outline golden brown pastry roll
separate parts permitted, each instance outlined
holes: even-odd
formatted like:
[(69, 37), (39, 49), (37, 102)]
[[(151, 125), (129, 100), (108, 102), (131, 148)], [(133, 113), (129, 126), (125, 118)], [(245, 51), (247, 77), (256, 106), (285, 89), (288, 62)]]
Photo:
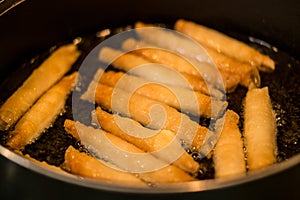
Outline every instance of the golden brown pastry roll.
[(239, 120), (239, 116), (234, 111), (228, 110), (225, 114), (224, 118), (218, 120), (216, 124), (216, 131), (219, 135), (217, 142), (215, 146), (213, 156), (215, 171), (215, 177), (220, 178), (227, 177), (244, 174), (246, 173), (246, 164), (243, 146), (242, 136), (238, 126)]
[[(209, 84), (209, 75), (212, 79), (217, 78), (212, 70), (211, 73), (208, 68), (214, 68), (214, 66), (208, 65), (204, 63), (199, 63), (200, 66), (197, 67), (180, 55), (180, 54), (168, 51), (168, 50), (146, 44), (142, 42), (137, 41), (131, 38), (124, 41), (122, 47), (126, 50), (134, 50), (131, 52), (144, 57), (150, 61), (168, 66), (173, 69), (183, 74), (199, 79), (198, 81), (204, 82), (203, 75)], [(246, 77), (240, 75), (245, 73), (246, 76), (249, 69), (244, 69), (246, 64), (242, 63), (234, 62), (232, 60), (228, 61), (226, 56), (226, 60), (222, 55), (218, 55), (212, 54), (215, 52), (208, 52), (212, 58), (218, 69), (220, 74), (220, 84), (224, 84), (225, 90), (229, 92), (234, 91), (239, 82), (245, 83), (241, 79)], [(200, 91), (206, 94), (212, 93), (212, 88), (208, 89), (208, 87), (203, 87)], [(248, 65), (251, 69), (256, 69), (254, 66)], [(241, 68), (241, 70), (239, 69), (235, 70), (235, 68)], [(240, 63), (242, 66), (240, 67)], [(230, 71), (227, 69), (231, 69)]]
[(70, 75), (65, 77), (61, 80), (44, 94), (17, 123), (14, 130), (11, 133), (12, 137), (8, 140), (7, 145), (16, 150), (23, 148), (24, 146), (33, 142), (42, 134), (44, 130), (48, 128), (55, 120), (58, 115), (62, 112), (65, 105), (66, 100), (74, 85), (76, 81), (78, 73), (74, 71), (74, 73)]
[(83, 152), (80, 152), (73, 147), (69, 146), (65, 153), (65, 160), (61, 167), (65, 170), (73, 174), (81, 175), (81, 176), (93, 178), (107, 181), (112, 182), (118, 182), (131, 184), (136, 185), (147, 185), (133, 174), (132, 174), (117, 170), (106, 165), (102, 162)]
[[(97, 107), (95, 114), (98, 122), (101, 128), (135, 145), (141, 149), (147, 152), (151, 152), (155, 156), (167, 162), (171, 163), (185, 171), (192, 173), (196, 173), (199, 168), (199, 164), (188, 154), (185, 151), (182, 147), (179, 141), (177, 141), (173, 132), (166, 130), (154, 130), (148, 129), (142, 126), (137, 122), (129, 118), (122, 117), (118, 115), (113, 115), (108, 113), (104, 111), (99, 107)], [(159, 151), (167, 146), (167, 144), (171, 146), (161, 152)], [(175, 161), (174, 158), (178, 158)]]
[[(139, 37), (142, 41), (148, 44), (154, 45), (161, 48), (170, 50), (180, 54), (191, 61), (193, 64), (205, 63), (209, 65), (213, 63), (211, 59), (208, 55), (205, 49), (200, 45), (195, 40), (190, 37), (183, 34), (182, 33), (167, 29), (158, 27), (152, 24), (146, 24), (142, 22), (135, 22), (135, 31)], [(205, 68), (202, 68), (202, 73), (206, 73), (207, 76), (213, 76), (216, 71), (206, 71)]]
[(175, 109), (167, 105), (157, 101), (148, 98), (135, 93), (131, 94), (123, 90), (117, 88), (113, 88), (99, 83), (96, 92), (95, 100), (97, 104), (115, 112), (121, 113), (124, 115), (132, 118), (146, 126), (156, 129), (165, 129), (170, 130), (176, 133), (179, 138), (183, 140), (188, 144), (193, 146), (199, 150), (205, 138), (206, 133), (211, 132), (205, 127), (200, 126), (197, 122), (193, 121), (187, 116), (179, 112)]
[(104, 62), (108, 63), (112, 62), (112, 65), (117, 69), (131, 73), (149, 80), (154, 80), (162, 83), (184, 87), (194, 90), (201, 91), (205, 93), (208, 93), (219, 98), (223, 97), (219, 90), (219, 92), (213, 87), (220, 88), (220, 90), (232, 91), (236, 88), (240, 81), (239, 75), (229, 74), (225, 72), (220, 73), (215, 69), (209, 67), (205, 67), (205, 69), (209, 69), (210, 74), (205, 76), (208, 80), (206, 81), (199, 76), (189, 74), (182, 72), (176, 71), (176, 68), (172, 68), (168, 65), (164, 65), (157, 63), (153, 63), (153, 62), (131, 52), (124, 54), (120, 51), (107, 47), (102, 48), (99, 54), (99, 59)]
[(239, 76), (239, 82), (241, 86), (247, 87), (251, 84), (250, 83), (254, 82), (257, 87), (260, 86), (260, 76), (258, 71), (256, 67), (246, 63), (244, 63), (230, 57), (226, 56), (222, 53), (220, 53), (212, 49), (207, 47), (208, 48), (205, 48), (214, 61), (216, 65), (220, 70), (228, 72), (230, 74), (234, 74)]
[(267, 56), (262, 54), (258, 51), (246, 44), (217, 31), (199, 24), (181, 19), (176, 22), (175, 26), (175, 30), (179, 31), (193, 38), (201, 44), (211, 48), (230, 57), (234, 58), (243, 62), (245, 62), (257, 67), (263, 71), (273, 71), (275, 68), (275, 64), (273, 60)]
[(276, 161), (276, 153), (277, 149), (276, 140), (276, 124), (274, 112), (272, 108), (271, 102), (268, 91), (268, 86), (263, 88), (258, 88), (250, 89), (247, 93), (245, 101), (244, 116), (245, 116), (244, 125), (244, 129), (245, 143), (247, 155), (247, 162), (249, 170), (254, 170), (262, 168), (272, 164)]
[[(122, 139), (107, 132), (101, 130), (86, 126), (78, 122), (66, 121), (65, 126), (66, 130), (69, 132), (73, 130), (76, 130), (80, 138), (82, 144), (84, 145), (97, 156), (104, 159), (110, 167), (121, 170), (127, 172), (136, 173), (138, 177), (142, 180), (146, 182), (155, 183), (163, 183), (178, 182), (191, 181), (195, 179), (180, 169), (174, 166), (159, 160), (151, 155), (146, 153), (137, 147), (130, 143), (129, 143)], [(87, 165), (87, 163), (83, 162), (82, 165)], [(73, 128), (75, 125), (75, 129)]]
[[(131, 37), (123, 42), (122, 48), (126, 50), (133, 50), (132, 52), (136, 54), (140, 55), (151, 61), (169, 66), (174, 69), (182, 73), (189, 74), (197, 77), (198, 78), (202, 79), (202, 75), (198, 72), (201, 71), (194, 66), (187, 60), (183, 57), (178, 54), (153, 46), (144, 43), (136, 40)], [(233, 83), (233, 77), (239, 81), (242, 85), (247, 87), (249, 83), (251, 76), (259, 75), (257, 71), (256, 67), (238, 61), (215, 51), (209, 48), (205, 48), (205, 49), (211, 57), (214, 62), (219, 70), (221, 76), (224, 81), (226, 91), (233, 91), (237, 85), (231, 85), (237, 83)], [(209, 94), (208, 89), (203, 91), (205, 94)], [(238, 78), (235, 77), (238, 76)]]
[[(145, 79), (121, 72), (107, 71), (101, 77), (100, 82), (107, 85), (120, 88), (129, 92), (135, 92), (139, 94), (166, 104), (177, 109), (178, 110), (192, 114), (196, 116), (200, 116), (217, 118), (225, 110), (227, 106), (227, 102), (223, 101), (217, 100), (201, 93), (183, 88), (174, 86), (166, 86), (161, 84), (146, 80)], [(214, 106), (215, 112), (212, 113), (212, 106)]]
[(79, 57), (80, 53), (75, 45), (69, 44), (60, 47), (55, 51), (36, 69), (33, 72), (26, 80), (21, 87), (18, 88), (5, 102), (1, 107), (0, 112), (0, 130), (7, 130), (18, 121), (18, 120), (33, 104), (38, 98), (54, 84), (63, 77), (63, 75), (71, 69), (71, 67), (77, 59)]

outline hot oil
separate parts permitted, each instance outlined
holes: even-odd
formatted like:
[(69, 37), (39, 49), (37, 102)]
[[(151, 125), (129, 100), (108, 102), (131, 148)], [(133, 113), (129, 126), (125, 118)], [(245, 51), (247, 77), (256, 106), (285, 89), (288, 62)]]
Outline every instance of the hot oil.
[(272, 74), (261, 74), (263, 86), (269, 86), (269, 91), (276, 117), (277, 131), (278, 161), (283, 161), (287, 159), (300, 152), (300, 131), (300, 104), (299, 100), (300, 96), (299, 90), (300, 86), (299, 76), (300, 72), (300, 62), (294, 58), (290, 56), (284, 52), (279, 52), (274, 59), (277, 61), (277, 70)]
[[(261, 78), (262, 86), (268, 86), (277, 121), (277, 130), (278, 162), (284, 161), (300, 152), (300, 111), (300, 104), (298, 100), (300, 97), (298, 90), (300, 86), (299, 76), (300, 72), (300, 62), (288, 54), (271, 46), (247, 36), (239, 34), (234, 34), (235, 37), (242, 40), (257, 49), (267, 54), (276, 61), (276, 70), (272, 73), (261, 73)], [(35, 159), (48, 162), (50, 164), (58, 166), (62, 164), (64, 160), (64, 154), (69, 145), (73, 145), (74, 147), (82, 150), (82, 146), (71, 136), (64, 131), (63, 124), (65, 119), (73, 119), (73, 114), (80, 115), (88, 107), (90, 108), (89, 103), (80, 100), (75, 104), (81, 106), (76, 111), (76, 113), (72, 113), (72, 94), (67, 101), (65, 109), (65, 113), (58, 117), (55, 123), (36, 141), (33, 144), (27, 145), (23, 151), (23, 154), (28, 154)], [(1, 94), (0, 99), (2, 103), (26, 78), (49, 54), (50, 50), (24, 63), (22, 67), (1, 84)], [(83, 53), (78, 62), (74, 65), (73, 70), (78, 70), (85, 57), (91, 50), (108, 36), (124, 31), (130, 27), (127, 26), (116, 29), (103, 31), (76, 38), (74, 42), (78, 43), (78, 47)], [(240, 115), (240, 122), (239, 127), (243, 132), (243, 101), (246, 95), (247, 89), (239, 86), (234, 93), (227, 94), (228, 108), (233, 110)], [(214, 177), (214, 170), (213, 163), (211, 158), (201, 158), (198, 152), (187, 150), (200, 164), (200, 169), (197, 178), (202, 179), (209, 179)], [(81, 87), (74, 90), (78, 95), (85, 91), (88, 86), (85, 80), (91, 80), (94, 73), (82, 74)], [(0, 139), (1, 145), (5, 146), (9, 133), (5, 132), (0, 134)], [(90, 62), (90, 70), (95, 73), (99, 65), (98, 61), (95, 60)], [(91, 121), (90, 116), (80, 116), (87, 125)], [(207, 125), (211, 122), (206, 119), (200, 119), (200, 124)]]

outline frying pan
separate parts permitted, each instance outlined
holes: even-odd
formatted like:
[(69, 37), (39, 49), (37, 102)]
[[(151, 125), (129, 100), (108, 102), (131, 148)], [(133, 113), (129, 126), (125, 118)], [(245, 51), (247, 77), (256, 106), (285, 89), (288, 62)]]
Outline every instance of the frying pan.
[[(133, 0), (121, 1), (122, 0), (104, 1), (89, 0), (83, 1), (59, 0), (46, 1), (28, 0), (18, 4), (13, 1), (5, 1), (0, 4), (5, 5), (0, 20), (1, 33), (0, 42), (0, 80), (14, 76), (13, 72), (22, 67), (22, 63), (44, 51), (58, 42), (72, 39), (87, 33), (95, 32), (107, 28), (117, 28), (128, 24), (132, 24), (136, 21), (172, 23), (179, 18), (189, 19), (217, 29), (229, 34), (239, 33), (266, 41), (295, 59), (293, 71), (297, 76), (300, 72), (299, 63), (295, 61), (300, 59), (300, 49), (299, 45), (300, 39), (300, 1), (267, 1), (255, 0), (242, 2), (234, 0), (222, 1), (213, 0), (209, 1), (178, 0), (168, 1), (149, 1), (141, 2)], [(47, 176), (45, 178), (33, 173), (36, 183), (43, 180), (51, 183), (50, 187), (55, 188), (56, 184), (65, 186), (70, 193), (72, 187), (69, 183), (79, 185), (73, 188), (86, 192), (91, 190), (83, 190), (82, 186), (99, 190), (107, 190), (116, 192), (151, 193), (170, 193), (197, 192), (205, 190), (217, 189), (215, 194), (224, 194), (224, 190), (233, 192), (231, 188), (237, 188), (239, 184), (246, 184), (243, 189), (250, 187), (253, 191), (261, 187), (269, 188), (272, 182), (278, 183), (282, 180), (289, 184), (289, 188), (282, 186), (290, 197), (296, 197), (299, 191), (288, 191), (296, 188), (291, 186), (299, 180), (299, 168), (300, 158), (299, 154), (291, 157), (285, 161), (248, 176), (226, 181), (208, 180), (208, 181), (184, 184), (152, 190), (146, 189), (139, 189), (117, 184), (98, 184), (91, 180), (64, 176), (43, 168), (19, 156), (0, 145), (1, 154), (9, 160), (1, 158), (1, 162), (18, 170), (25, 174), (30, 174), (34, 171)], [(287, 83), (293, 93), (298, 93), (297, 82)], [(299, 106), (292, 115), (299, 115)], [(26, 168), (25, 170), (12, 163), (16, 163)], [(15, 183), (23, 180), (9, 180)], [(288, 67), (284, 63), (281, 67)], [(298, 81), (295, 77), (292, 81)], [(276, 191), (272, 191), (275, 197)], [(10, 5), (18, 5), (12, 7)]]

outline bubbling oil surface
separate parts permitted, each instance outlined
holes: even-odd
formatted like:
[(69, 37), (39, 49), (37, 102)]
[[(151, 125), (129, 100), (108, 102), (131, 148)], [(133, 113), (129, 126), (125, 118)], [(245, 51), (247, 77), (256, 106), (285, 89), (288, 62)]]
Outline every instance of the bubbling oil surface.
[[(238, 33), (231, 33), (234, 37), (247, 43), (262, 52), (268, 55), (276, 61), (276, 70), (272, 73), (261, 73), (261, 79), (262, 87), (268, 85), (273, 107), (276, 114), (277, 132), (277, 142), (278, 150), (277, 161), (281, 162), (299, 153), (300, 153), (300, 100), (300, 94), (298, 90), (300, 86), (299, 76), (300, 72), (300, 61), (287, 53), (261, 40)], [(82, 151), (87, 151), (74, 138), (65, 132), (63, 125), (65, 119), (73, 119), (73, 114), (80, 115), (81, 111), (89, 107), (88, 102), (81, 101), (76, 104), (82, 106), (75, 111), (72, 111), (72, 94), (67, 101), (64, 113), (58, 117), (55, 123), (37, 140), (33, 143), (26, 146), (22, 153), (27, 154), (36, 159), (57, 166), (61, 165), (64, 161), (64, 153), (68, 146), (72, 145), (76, 148)], [(25, 62), (23, 66), (6, 79), (0, 86), (0, 101), (3, 102), (17, 89), (31, 72), (35, 68), (59, 45), (58, 45), (43, 53)], [(73, 70), (78, 70), (85, 57), (92, 49), (106, 38), (110, 36), (132, 28), (132, 26), (125, 26), (119, 28), (101, 31), (75, 38), (72, 42), (76, 43), (79, 49), (83, 52), (78, 62), (74, 65)], [(243, 102), (247, 89), (239, 86), (234, 93), (227, 94), (228, 108), (233, 110), (240, 115), (240, 120), (239, 127), (243, 133)], [(188, 149), (187, 152), (191, 154), (195, 160), (200, 163), (200, 169), (196, 177), (199, 179), (207, 179), (214, 178), (214, 166), (211, 158), (201, 158), (198, 152)], [(0, 143), (4, 146), (9, 136), (9, 132), (2, 132), (0, 135)], [(79, 94), (85, 91), (88, 85), (83, 84), (87, 81), (83, 81), (79, 88), (74, 89)], [(80, 78), (91, 81), (93, 72), (88, 74), (82, 74)], [(90, 116), (80, 116), (84, 121), (83, 123), (89, 124), (91, 120)], [(91, 64), (90, 70), (95, 72), (99, 65), (95, 59), (95, 65)], [(200, 119), (200, 124), (206, 126), (210, 123), (208, 119)], [(171, 27), (171, 25), (162, 25), (165, 27)]]

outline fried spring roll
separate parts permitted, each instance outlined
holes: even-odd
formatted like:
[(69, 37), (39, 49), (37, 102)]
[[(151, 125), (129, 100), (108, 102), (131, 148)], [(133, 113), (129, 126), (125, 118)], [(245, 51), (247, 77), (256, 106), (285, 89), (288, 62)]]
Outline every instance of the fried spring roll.
[[(191, 88), (195, 90), (198, 87), (206, 87), (205, 82), (198, 81), (196, 78), (198, 84), (193, 85), (196, 80), (192, 79), (194, 82), (190, 83), (188, 81), (190, 80), (177, 80), (180, 75), (171, 69), (169, 70), (162, 66), (157, 64), (154, 64), (140, 56), (136, 55), (132, 53), (127, 53), (117, 57), (123, 53), (119, 51), (108, 47), (106, 47), (101, 50), (99, 55), (99, 59), (104, 62), (109, 62), (113, 60), (113, 66), (118, 69), (124, 71), (132, 73), (136, 75), (141, 76), (149, 80), (151, 77), (156, 81), (168, 84), (176, 84), (181, 87)], [(142, 67), (140, 70), (136, 68), (147, 65), (147, 67)], [(153, 72), (149, 75), (149, 71)], [(117, 59), (114, 58), (118, 57)]]
[[(123, 42), (122, 48), (126, 50), (133, 50), (132, 53), (142, 56), (151, 61), (157, 63), (165, 65), (183, 74), (190, 75), (192, 76), (185, 77), (189, 80), (189, 77), (194, 77), (201, 80), (203, 83), (203, 78), (198, 69), (191, 63), (178, 54), (175, 54), (169, 51), (156, 47), (148, 45), (142, 42), (135, 41), (132, 37)], [(249, 69), (244, 69), (244, 63), (235, 63), (232, 61), (230, 62), (226, 59), (220, 56), (216, 57), (215, 53), (213, 58), (215, 58), (214, 62), (216, 63), (220, 73), (220, 75), (224, 84), (226, 91), (230, 92), (234, 91), (240, 81), (243, 83), (246, 82), (240, 79), (244, 79), (247, 74), (244, 75), (244, 73), (249, 71)], [(209, 90), (207, 87), (203, 87), (198, 90), (206, 94), (209, 94)], [(238, 65), (242, 64), (242, 66), (237, 69), (230, 69), (234, 67), (236, 68), (238, 64)], [(250, 69), (257, 69), (249, 65)], [(210, 65), (206, 67), (211, 67)], [(242, 70), (239, 69), (242, 68)]]
[(65, 105), (66, 100), (74, 85), (77, 77), (78, 72), (74, 72), (74, 73), (70, 75), (65, 77), (55, 85), (46, 92), (30, 109), (19, 121), (16, 125), (14, 130), (11, 132), (12, 136), (8, 141), (7, 145), (16, 150), (24, 148), (24, 146), (33, 142), (41, 135), (43, 131), (49, 127), (55, 120), (58, 115), (62, 112)]
[(224, 88), (227, 93), (231, 93), (234, 92), (238, 85), (239, 85), (240, 81), (240, 76), (238, 74), (230, 73), (227, 72), (222, 70), (219, 70), (221, 74), (221, 81), (223, 85), (224, 83)]
[(215, 169), (215, 176), (218, 178), (228, 177), (237, 175), (246, 174), (246, 164), (244, 152), (243, 147), (243, 143), (238, 125), (239, 119), (239, 115), (229, 109), (225, 114), (224, 119), (219, 119), (216, 124), (216, 131), (220, 134), (214, 150), (213, 157)]
[[(126, 50), (130, 50), (139, 55), (141, 55), (148, 59), (152, 61), (170, 66), (180, 72), (197, 76), (199, 76), (199, 71), (189, 62), (180, 56), (165, 50), (156, 47), (152, 45), (146, 44), (140, 41), (138, 41), (133, 38), (129, 38), (122, 43), (122, 48)], [(259, 86), (260, 82), (259, 74), (258, 73), (257, 68), (248, 64), (240, 62), (214, 50), (210, 48), (205, 48), (209, 55), (213, 60), (218, 68), (220, 70), (234, 74), (238, 74), (240, 77), (240, 84), (246, 87), (248, 87), (252, 79), (257, 80), (257, 86)]]
[(65, 160), (61, 167), (65, 170), (73, 174), (75, 174), (87, 177), (104, 180), (111, 182), (116, 182), (116, 181), (124, 183), (125, 182), (135, 185), (145, 185), (145, 183), (138, 178), (133, 174), (123, 172), (107, 166), (100, 161), (86, 154), (87, 153), (80, 152), (73, 147), (69, 146), (65, 153)]
[[(70, 120), (65, 120), (65, 127), (68, 132), (75, 130), (79, 136), (82, 143), (84, 145), (95, 154), (100, 157), (106, 160), (111, 167), (119, 168), (121, 170), (133, 173), (137, 173), (139, 178), (146, 182), (155, 183), (165, 183), (178, 182), (191, 181), (195, 179), (180, 169), (172, 165), (163, 162), (157, 159), (150, 154), (145, 154), (145, 152), (140, 149), (132, 144), (129, 143), (124, 140), (109, 133), (104, 131), (83, 125), (78, 122), (74, 122)], [(152, 169), (146, 172), (139, 171), (147, 168)], [(156, 168), (156, 165), (161, 166), (163, 168)], [(88, 164), (83, 162), (83, 166)]]
[(176, 133), (178, 138), (183, 140), (189, 145), (193, 146), (195, 149), (200, 150), (201, 147), (205, 138), (206, 133), (211, 132), (205, 127), (203, 127), (194, 121), (193, 121), (186, 115), (179, 112), (175, 109), (165, 104), (159, 102), (140, 95), (135, 93), (131, 95), (131, 94), (123, 90), (117, 88), (113, 88), (100, 83), (97, 88), (96, 93), (95, 100), (97, 104), (102, 106), (115, 112), (122, 113), (122, 114), (132, 118), (146, 126), (156, 129), (165, 129), (170, 130)]
[(167, 65), (179, 72), (189, 74), (196, 76), (201, 76), (198, 69), (182, 56), (179, 54), (174, 54), (176, 53), (157, 47), (156, 48), (153, 44), (152, 46), (142, 42), (138, 41), (133, 38), (132, 38), (125, 40), (122, 45), (123, 50), (133, 50), (134, 53), (142, 56), (154, 62)]
[[(98, 106), (95, 113), (101, 128), (135, 145), (146, 152), (150, 152), (157, 157), (167, 162), (173, 162), (173, 164), (181, 169), (190, 173), (196, 173), (199, 168), (199, 164), (188, 154), (184, 150), (181, 145), (179, 141), (176, 140), (173, 132), (166, 130), (162, 130), (158, 131), (145, 128), (135, 121), (131, 119), (115, 115), (110, 114), (104, 111)], [(172, 143), (172, 146), (163, 152), (159, 152), (159, 150), (165, 147)], [(179, 159), (174, 161), (172, 156), (174, 156)], [(177, 152), (177, 155), (172, 155)], [(174, 143), (171, 142), (175, 139)]]
[[(210, 97), (206, 95), (183, 88), (179, 87), (171, 86), (167, 86), (151, 82), (136, 76), (129, 75), (121, 72), (108, 71), (101, 76), (100, 82), (104, 84), (108, 85), (112, 87), (118, 87), (125, 90), (129, 92), (133, 91), (139, 94), (155, 100), (159, 101), (184, 112), (190, 113), (197, 116), (201, 116), (217, 118), (225, 110), (227, 106), (227, 102), (217, 100)], [(215, 112), (212, 113), (212, 106), (214, 106)]]
[(247, 93), (245, 101), (245, 109), (244, 114), (245, 116), (244, 125), (245, 147), (246, 145), (247, 158), (249, 170), (254, 170), (262, 168), (272, 164), (276, 161), (276, 153), (277, 149), (276, 140), (276, 125), (274, 112), (273, 112), (270, 98), (268, 92), (268, 87), (258, 88), (250, 89)]
[[(223, 96), (221, 91), (217, 91), (217, 90), (213, 88), (211, 89), (210, 83), (203, 80), (196, 76), (189, 74), (177, 72), (176, 70), (169, 67), (170, 66), (161, 65), (157, 63), (153, 63), (149, 60), (145, 59), (144, 58), (133, 53), (128, 53), (124, 54), (117, 50), (111, 48), (105, 47), (100, 51), (99, 55), (99, 59), (104, 62), (109, 62), (113, 61), (112, 65), (116, 68), (125, 71), (129, 71), (134, 74), (142, 77), (146, 79), (172, 85), (176, 85), (181, 87), (185, 87), (190, 89), (199, 91), (203, 91), (210, 94), (215, 97), (220, 98), (220, 96)], [(222, 83), (226, 84), (222, 87), (229, 91), (233, 90), (238, 84), (240, 80), (238, 76), (231, 76), (224, 75), (224, 77), (219, 77), (218, 84), (219, 87)]]
[[(224, 90), (223, 88), (224, 82), (223, 84), (224, 78), (221, 77), (219, 72), (211, 58), (209, 56), (204, 48), (196, 42), (191, 39), (179, 34), (180, 33), (171, 32), (167, 30), (156, 27), (141, 29), (136, 29), (136, 31), (141, 38), (142, 38), (143, 42), (149, 43), (159, 48), (167, 49), (167, 50), (184, 57), (186, 59), (194, 66), (196, 66), (196, 68), (200, 73), (205, 81), (206, 82), (220, 89)], [(148, 25), (146, 25), (140, 22), (136, 22), (136, 27), (144, 27)]]
[(228, 56), (236, 59), (250, 64), (254, 66), (258, 67), (259, 70), (264, 71), (273, 71), (275, 68), (275, 64), (273, 60), (267, 56), (262, 54), (258, 51), (246, 44), (217, 31), (193, 22), (181, 19), (176, 22), (175, 26), (175, 30), (183, 33), (193, 38), (201, 44), (205, 46), (209, 47)]
[[(193, 65), (198, 67), (196, 68), (200, 71), (203, 78), (206, 82), (211, 84), (215, 87), (224, 91), (225, 88), (227, 92), (233, 92), (239, 83), (240, 79), (237, 75), (229, 74), (225, 71), (220, 70), (216, 68), (214, 61), (210, 57), (204, 47), (199, 44), (190, 38), (179, 34), (180, 33), (171, 32), (167, 30), (156, 27), (150, 24), (145, 24), (141, 22), (137, 22), (135, 25), (137, 34), (141, 37), (143, 41), (153, 44), (159, 47), (174, 51), (188, 59), (188, 61)], [(138, 29), (140, 28), (146, 28), (144, 29)]]
[(260, 76), (258, 71), (257, 68), (249, 64), (241, 62), (216, 51), (210, 48), (206, 48), (207, 52), (211, 56), (218, 68), (219, 69), (228, 73), (238, 75), (239, 77), (239, 84), (243, 86), (248, 88), (249, 84), (254, 82), (257, 87), (261, 86), (260, 85)]
[[(208, 55), (205, 49), (191, 38), (177, 32), (157, 27), (151, 24), (147, 24), (140, 22), (135, 23), (136, 32), (141, 39), (147, 43), (152, 44), (161, 48), (167, 49), (178, 53), (187, 58), (195, 64), (197, 64), (193, 61), (204, 62), (209, 64), (213, 64), (212, 60)], [(209, 72), (204, 70), (206, 69), (201, 69), (203, 73), (207, 72), (209, 77), (214, 75)]]
[(70, 70), (72, 66), (79, 56), (80, 54), (75, 45), (69, 44), (59, 48), (55, 51), (29, 76), (22, 86), (17, 89), (6, 101), (1, 107), (0, 112), (0, 130), (7, 130), (18, 121), (18, 120), (33, 104), (40, 96), (54, 84), (63, 77), (64, 74)]

